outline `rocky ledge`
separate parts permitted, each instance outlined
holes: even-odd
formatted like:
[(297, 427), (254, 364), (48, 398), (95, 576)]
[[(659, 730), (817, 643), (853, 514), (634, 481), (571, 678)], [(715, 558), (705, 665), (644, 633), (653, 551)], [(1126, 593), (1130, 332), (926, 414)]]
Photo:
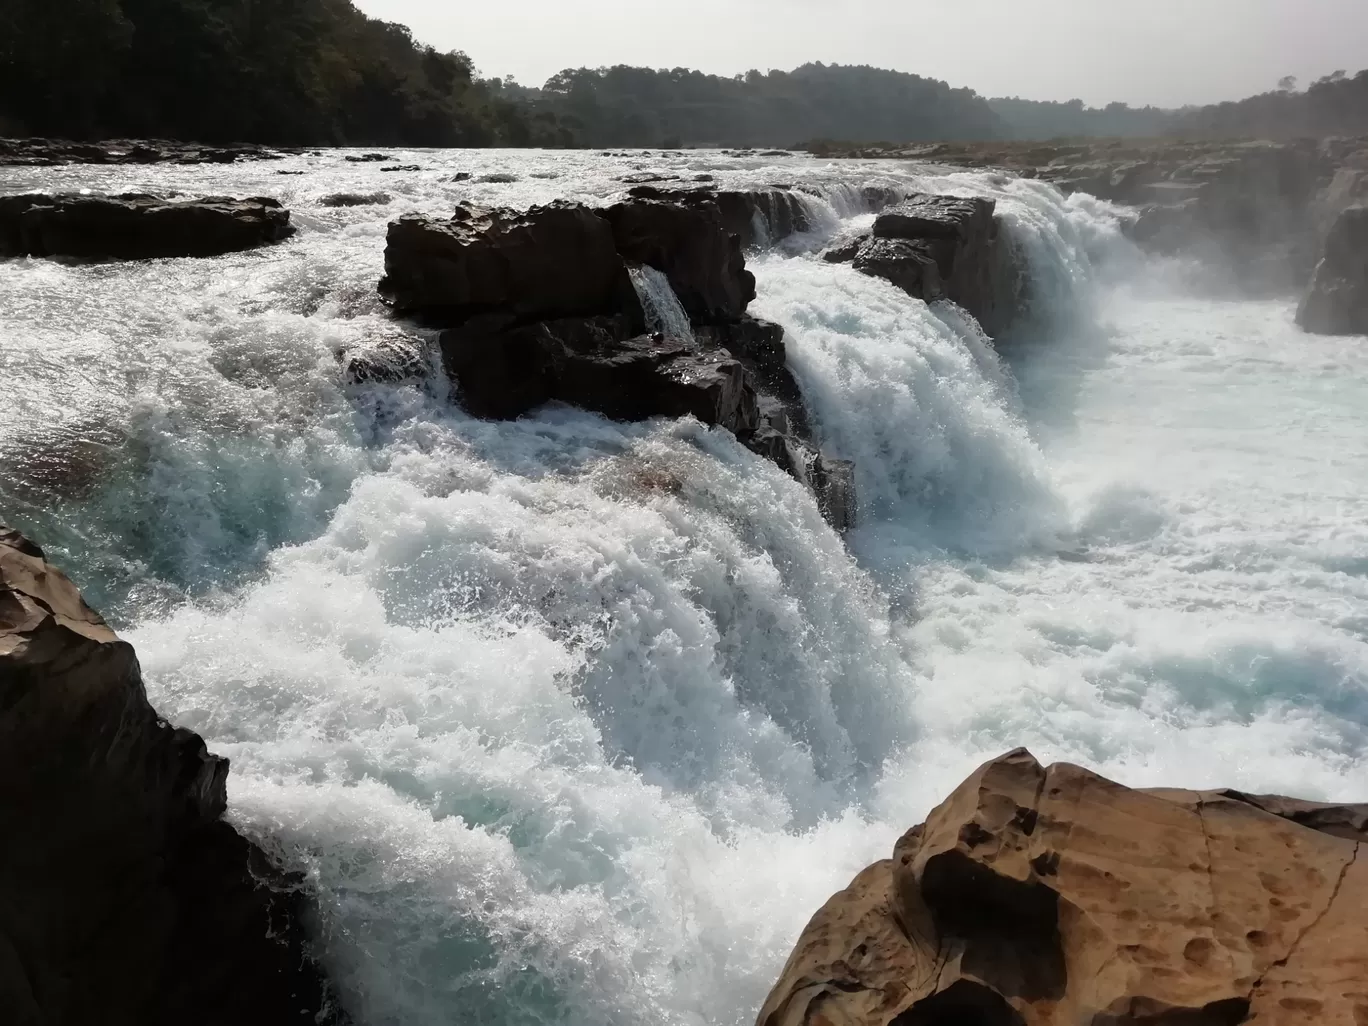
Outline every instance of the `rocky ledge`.
[(822, 254), (830, 262), (852, 261), (858, 271), (890, 281), (914, 297), (930, 302), (943, 298), (951, 299), (973, 314), (987, 333), (998, 337), (1020, 314), (1024, 303), (1026, 279), (1024, 260), (995, 219), (995, 200), (918, 194), (878, 215), (869, 233), (843, 240)]
[(209, 146), (199, 144), (160, 140), (113, 140), (90, 142), (37, 138), (0, 139), (0, 166), (51, 166), (75, 164), (153, 164), (168, 163), (185, 165), (233, 163), (238, 160), (267, 160), (280, 159), (282, 154), (263, 147), (252, 145)]
[(1335, 335), (1368, 335), (1368, 206), (1355, 206), (1343, 211), (1335, 221), (1326, 238), (1322, 257), (1315, 270), (1310, 285), (1297, 313), (1297, 323), (1308, 332)]
[(758, 1026), (1228, 1026), (1247, 1021), (1276, 1026), (1361, 1026), (1368, 1021), (1368, 933), (1362, 926), (1368, 902), (1368, 805), (1327, 805), (1233, 791), (1132, 790), (1071, 764), (1043, 767), (1023, 749), (985, 764), (895, 846), (891, 859), (871, 865), (813, 916), (758, 1017)]
[(465, 407), (476, 416), (511, 419), (554, 399), (625, 420), (687, 415), (732, 431), (742, 443), (769, 458), (813, 490), (826, 516), (839, 529), (850, 527), (855, 510), (851, 466), (821, 453), (813, 438), (797, 384), (787, 366), (782, 327), (751, 318), (746, 311), (755, 294), (754, 276), (746, 269), (741, 237), (731, 229), (736, 216), (721, 201), (696, 194), (686, 202), (642, 195), (602, 209), (562, 201), (524, 211), (460, 207), (449, 220), (409, 214), (390, 224), (380, 293), (396, 312), (445, 329), (440, 340), (443, 361)]
[(340, 1023), (303, 931), (309, 904), (300, 875), (286, 871), (224, 820), (228, 762), (209, 753), (200, 736), (164, 722), (148, 703), (135, 654), (82, 599), (73, 583), (47, 561), (41, 549), (12, 530), (0, 528), (0, 837), (0, 1019), (9, 1026), (172, 1026), (191, 1022), (214, 1026)]
[(249, 249), (290, 237), (294, 232), (289, 212), (275, 199), (263, 197), (244, 199), (211, 197), (189, 200), (170, 200), (144, 194), (93, 196), (78, 194), (28, 194), (0, 196), (0, 257), (70, 257), (90, 259), (141, 259), (163, 257), (207, 257)]

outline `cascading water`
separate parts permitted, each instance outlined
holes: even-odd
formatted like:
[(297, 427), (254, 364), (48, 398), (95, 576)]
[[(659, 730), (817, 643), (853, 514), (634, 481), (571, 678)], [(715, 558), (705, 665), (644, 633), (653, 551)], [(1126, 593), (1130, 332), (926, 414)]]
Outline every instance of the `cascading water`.
[(644, 265), (629, 268), (629, 276), (644, 310), (648, 329), (671, 337), (694, 342), (694, 331), (688, 316), (665, 275), (654, 267)]
[[(306, 865), (320, 897), (325, 958), (362, 1026), (451, 1022), (728, 1025), (749, 1022), (810, 913), (986, 756), (1025, 743), (1044, 759), (1075, 758), (1133, 784), (1225, 785), (1347, 798), (1362, 790), (1368, 722), (1368, 514), (1363, 342), (1296, 336), (1287, 303), (1215, 303), (1148, 287), (1107, 206), (1030, 182), (902, 167), (738, 158), (431, 152), (394, 155), (429, 169), (400, 179), (331, 155), (278, 165), (310, 174), (281, 180), (273, 167), (5, 169), (2, 186), (279, 194), (302, 229), (288, 244), (217, 260), (88, 265), (16, 260), (0, 264), (0, 356), (11, 398), (0, 410), (0, 517), (32, 532), (138, 648), (154, 704), (232, 759), (231, 817)], [(862, 525), (843, 541), (823, 521), (808, 490), (729, 436), (688, 421), (624, 425), (560, 406), (507, 424), (472, 420), (451, 402), (440, 377), (403, 384), (345, 385), (337, 352), (409, 329), (389, 321), (374, 298), (386, 220), (407, 209), (448, 210), (455, 199), (524, 205), (563, 196), (605, 203), (623, 173), (707, 171), (726, 189), (798, 182), (807, 230), (754, 259), (760, 314), (786, 326), (790, 359), (823, 446), (856, 463)], [(885, 283), (815, 257), (820, 239), (868, 220), (861, 187), (990, 195), (1032, 267), (1032, 319), (995, 349), (954, 305), (923, 306)], [(662, 331), (680, 311), (645, 267), (636, 284)], [(322, 195), (385, 189), (390, 206), (326, 209)], [(450, 185), (453, 170), (505, 181)]]

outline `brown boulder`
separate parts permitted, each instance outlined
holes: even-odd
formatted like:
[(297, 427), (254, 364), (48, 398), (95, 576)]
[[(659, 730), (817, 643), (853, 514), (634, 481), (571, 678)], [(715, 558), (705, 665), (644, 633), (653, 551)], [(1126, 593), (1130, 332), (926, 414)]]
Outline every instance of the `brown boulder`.
[(46, 560), (41, 549), (10, 529), (0, 528), (0, 838), (0, 1021), (15, 1026), (167, 1026), (188, 1022), (208, 1024), (335, 1022), (321, 972), (311, 958), (302, 925), (307, 912), (302, 877), (284, 871), (225, 821), (227, 761), (208, 753), (201, 737), (163, 722), (148, 703), (134, 652), (86, 605), (72, 582)]
[(207, 257), (249, 249), (287, 238), (294, 233), (289, 211), (272, 198), (233, 199), (225, 197), (210, 197), (187, 201), (173, 201), (142, 194), (104, 196), (31, 194), (0, 197), (0, 257), (34, 256), (45, 257), (63, 256), (90, 259), (142, 259), (164, 257)]
[(825, 905), (810, 922), (758, 1018), (759, 1026), (980, 1026), (1139, 1026), (1228, 1026), (1249, 1020), (1274, 1026), (1361, 1026), (1368, 1017), (1368, 935), (1361, 922), (1368, 899), (1368, 859), (1360, 858), (1366, 809), (1222, 792), (1134, 791), (1071, 764), (1043, 767), (1022, 749), (984, 765), (895, 846), (892, 859), (872, 865)]
[(618, 309), (631, 288), (622, 259), (616, 251), (612, 226), (592, 209), (575, 203), (557, 202), (528, 210), (459, 208), (450, 220), (440, 220), (408, 214), (389, 224), (385, 254), (385, 276), (378, 285), (382, 297), (401, 315), (418, 315), (451, 326), (480, 314), (497, 311), (525, 320), (611, 313)]
[(1310, 286), (1297, 311), (1297, 323), (1308, 332), (1331, 335), (1347, 335), (1368, 334), (1368, 207), (1351, 207), (1340, 214), (1326, 238), (1323, 255), (1315, 270)]

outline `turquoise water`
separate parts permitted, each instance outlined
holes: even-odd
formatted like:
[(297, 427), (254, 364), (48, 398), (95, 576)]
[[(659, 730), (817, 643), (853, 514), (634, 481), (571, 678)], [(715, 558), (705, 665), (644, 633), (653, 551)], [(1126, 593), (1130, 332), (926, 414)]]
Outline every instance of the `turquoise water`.
[[(982, 760), (1020, 743), (1138, 784), (1223, 785), (1337, 798), (1363, 798), (1368, 704), (1368, 413), (1364, 340), (1305, 337), (1291, 323), (1292, 301), (1230, 302), (1190, 295), (1181, 268), (1146, 266), (1119, 236), (1112, 210), (1035, 184), (897, 166), (653, 156), (404, 153), (395, 160), (429, 168), (401, 179), (335, 156), (272, 164), (180, 169), (8, 169), (0, 188), (145, 186), (283, 196), (302, 229), (288, 244), (220, 260), (84, 266), (18, 260), (0, 264), (0, 363), (18, 399), (0, 414), (0, 512), (44, 543), (138, 648), (154, 703), (231, 757), (230, 816), (308, 866), (321, 898), (323, 955), (362, 1023), (732, 1024), (749, 1022), (808, 916)], [(833, 534), (802, 487), (723, 433), (675, 420), (624, 426), (559, 406), (510, 424), (473, 421), (452, 404), (439, 374), (397, 386), (347, 386), (337, 353), (392, 337), (431, 341), (387, 319), (374, 297), (386, 221), (404, 209), (442, 210), (465, 196), (523, 204), (568, 194), (599, 202), (628, 171), (659, 168), (738, 184), (807, 183), (816, 231), (751, 260), (760, 284), (755, 311), (787, 326), (791, 358), (824, 445), (856, 463), (861, 522), (845, 541)], [(996, 351), (962, 310), (932, 307), (812, 255), (822, 236), (864, 219), (852, 187), (868, 180), (994, 195), (1035, 272), (1034, 318)], [(327, 210), (317, 199), (340, 190), (393, 193), (388, 206)], [(449, 184), (453, 170), (517, 176), (514, 183)]]

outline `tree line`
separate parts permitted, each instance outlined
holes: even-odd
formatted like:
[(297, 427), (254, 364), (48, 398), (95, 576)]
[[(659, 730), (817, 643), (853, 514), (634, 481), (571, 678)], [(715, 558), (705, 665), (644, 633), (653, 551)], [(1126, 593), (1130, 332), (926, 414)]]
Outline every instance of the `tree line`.
[(1368, 134), (1368, 73), (1328, 75), (1301, 92), (1287, 79), (1274, 91), (1236, 102), (1174, 111), (1115, 103), (1095, 109), (1078, 100), (1061, 103), (985, 97), (936, 79), (864, 66), (807, 64), (793, 70), (718, 76), (682, 68), (656, 70), (626, 66), (564, 70), (539, 87), (479, 77), (469, 56), (419, 44), (405, 26), (367, 17), (348, 0), (4, 0), (0, 5), (0, 132), (77, 138), (134, 137), (280, 145), (677, 147), (684, 146), (790, 147), (821, 139), (863, 144), (1104, 136), (1285, 137), (1301, 135)]
[(574, 137), (562, 125), (503, 97), (479, 79), (469, 58), (461, 52), (444, 53), (416, 43), (406, 27), (364, 16), (347, 0), (6, 0), (0, 4), (0, 130), (10, 133), (79, 138), (134, 137), (292, 145), (361, 144), (426, 146), (569, 145)]

